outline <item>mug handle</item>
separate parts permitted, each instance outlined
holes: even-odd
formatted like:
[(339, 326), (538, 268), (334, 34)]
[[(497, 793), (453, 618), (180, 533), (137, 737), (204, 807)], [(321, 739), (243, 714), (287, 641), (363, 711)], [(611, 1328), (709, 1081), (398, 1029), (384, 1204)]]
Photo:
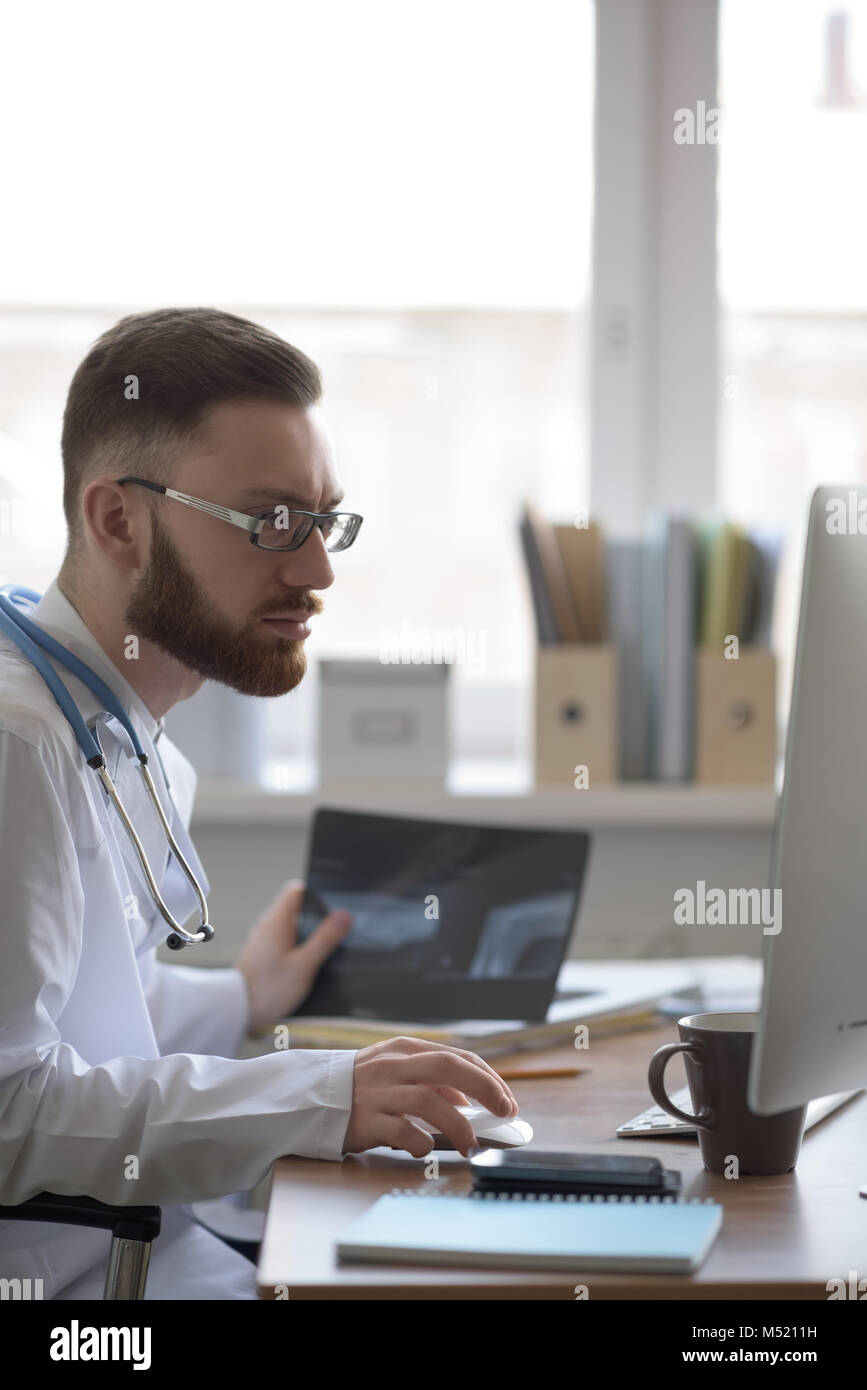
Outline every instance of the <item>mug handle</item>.
[(678, 1052), (688, 1052), (699, 1054), (702, 1050), (702, 1043), (697, 1040), (689, 1042), (681, 1042), (664, 1045), (657, 1049), (650, 1061), (648, 1076), (648, 1083), (651, 1094), (656, 1103), (669, 1114), (676, 1118), (688, 1122), (690, 1126), (696, 1125), (708, 1129), (714, 1127), (716, 1122), (716, 1113), (709, 1107), (703, 1107), (697, 1115), (691, 1115), (677, 1108), (666, 1093), (664, 1082), (664, 1073), (668, 1060)]

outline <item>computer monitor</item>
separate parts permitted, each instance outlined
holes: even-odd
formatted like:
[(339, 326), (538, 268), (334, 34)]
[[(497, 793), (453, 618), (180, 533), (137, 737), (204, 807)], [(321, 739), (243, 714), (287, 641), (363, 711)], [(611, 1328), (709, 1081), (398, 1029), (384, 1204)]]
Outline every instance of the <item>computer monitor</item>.
[(774, 838), (770, 886), (780, 890), (780, 931), (764, 936), (764, 974), (761, 1015), (754, 1044), (748, 1087), (748, 1104), (759, 1114), (775, 1113), (814, 1098), (867, 1084), (867, 486), (818, 487), (811, 501), (783, 785)]

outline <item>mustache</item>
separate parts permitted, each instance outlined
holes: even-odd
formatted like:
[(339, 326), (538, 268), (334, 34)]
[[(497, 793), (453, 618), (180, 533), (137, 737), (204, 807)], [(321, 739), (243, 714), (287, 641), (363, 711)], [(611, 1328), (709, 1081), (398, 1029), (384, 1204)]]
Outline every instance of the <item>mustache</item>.
[(301, 613), (306, 616), (316, 615), (323, 610), (324, 605), (321, 599), (315, 598), (296, 602), (285, 600), (281, 606), (261, 615), (264, 619), (271, 616), (277, 616), (288, 611)]

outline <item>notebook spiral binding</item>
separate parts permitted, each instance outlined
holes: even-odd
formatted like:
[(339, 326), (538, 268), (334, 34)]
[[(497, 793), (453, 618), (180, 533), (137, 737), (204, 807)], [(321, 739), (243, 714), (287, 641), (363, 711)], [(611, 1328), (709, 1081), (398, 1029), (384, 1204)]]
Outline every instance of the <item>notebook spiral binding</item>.
[(475, 1190), (468, 1192), (458, 1192), (419, 1188), (396, 1188), (391, 1189), (391, 1195), (423, 1196), (443, 1200), (468, 1197), (479, 1200), (496, 1201), (526, 1201), (580, 1203), (615, 1203), (692, 1205), (715, 1204), (716, 1199), (712, 1197), (697, 1197), (689, 1198), (652, 1194), (565, 1194), (557, 1193), (483, 1192)]

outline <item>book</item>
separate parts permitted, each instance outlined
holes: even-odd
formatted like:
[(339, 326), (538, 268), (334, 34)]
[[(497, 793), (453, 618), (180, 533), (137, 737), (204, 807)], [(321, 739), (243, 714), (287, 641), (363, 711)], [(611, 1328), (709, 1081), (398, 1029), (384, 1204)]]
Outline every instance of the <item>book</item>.
[(748, 605), (753, 556), (747, 534), (743, 527), (731, 522), (723, 522), (714, 528), (709, 540), (699, 636), (699, 644), (722, 654), (728, 637), (735, 636), (744, 641), (743, 621)]
[(553, 529), (562, 559), (577, 618), (582, 641), (597, 643), (606, 640), (606, 625), (605, 560), (601, 530), (596, 523), (590, 522), (585, 528), (567, 524), (555, 524)]
[(565, 565), (553, 525), (541, 515), (531, 502), (524, 501), (524, 520), (528, 528), (532, 548), (535, 553), (542, 582), (553, 613), (557, 642), (579, 642), (583, 637)]
[(648, 752), (648, 719), (644, 667), (642, 611), (642, 543), (638, 540), (610, 540), (605, 547), (607, 573), (608, 621), (609, 636), (617, 651), (618, 663), (619, 757), (620, 776), (625, 780), (645, 780), (649, 775)]
[(643, 574), (644, 666), (648, 707), (649, 765), (652, 778), (664, 781), (687, 781), (692, 776), (694, 712), (694, 665), (697, 605), (698, 563), (696, 537), (690, 520), (662, 515), (652, 524), (646, 541)]
[(486, 1059), (502, 1054), (538, 1047), (551, 1046), (574, 1037), (576, 1024), (586, 1022), (594, 1037), (624, 1033), (657, 1026), (658, 1019), (655, 1007), (643, 1005), (607, 1015), (580, 1017), (576, 1014), (570, 1019), (529, 1024), (469, 1020), (455, 1023), (454, 1027), (433, 1026), (405, 1021), (387, 1021), (340, 1017), (313, 1017), (293, 1018), (286, 1021), (292, 1046), (312, 1048), (361, 1048), (399, 1036), (410, 1036), (472, 1051)]
[(772, 635), (776, 581), (781, 562), (783, 549), (783, 537), (781, 532), (753, 527), (749, 532), (749, 578), (742, 620), (742, 642), (770, 648)]
[(559, 634), (557, 622), (544, 574), (535, 536), (525, 510), (519, 524), (519, 535), (528, 577), (535, 621), (537, 642), (539, 646), (550, 645), (559, 641)]
[(618, 1197), (594, 1198), (573, 1195), (457, 1193), (396, 1189), (385, 1195), (338, 1237), (335, 1250), (341, 1260), (509, 1268), (668, 1273), (691, 1273), (704, 1262), (721, 1228), (723, 1207), (711, 1199)]

